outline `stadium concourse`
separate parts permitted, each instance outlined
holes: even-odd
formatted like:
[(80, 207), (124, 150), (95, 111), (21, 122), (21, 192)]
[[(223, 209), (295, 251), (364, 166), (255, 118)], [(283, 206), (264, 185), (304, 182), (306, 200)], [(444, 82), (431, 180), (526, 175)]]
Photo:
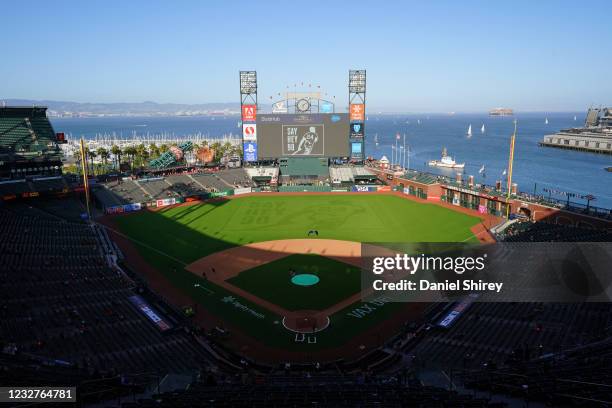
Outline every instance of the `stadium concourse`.
[[(99, 216), (132, 211), (163, 223), (162, 215), (210, 206), (231, 209), (229, 196), (257, 192), (253, 197), (296, 198), (305, 206), (309, 196), (330, 197), (332, 190), (344, 190), (337, 202), (312, 216), (325, 217), (325, 212), (346, 211), (344, 200), (355, 201), (358, 210), (371, 211), (377, 201), (435, 218), (447, 217), (457, 222), (447, 233), (456, 238), (484, 217), (464, 202), (427, 203), (427, 188), (441, 182), (451, 190), (457, 183), (410, 171), (391, 190), (388, 175), (369, 166), (331, 166), (325, 175), (316, 163), (299, 174), (279, 165), (247, 168), (177, 168), (158, 173), (113, 175), (92, 179), (95, 221), (85, 218), (84, 186), (78, 177), (62, 173), (58, 144), (62, 142), (47, 120), (43, 108), (0, 108), (0, 348), (0, 384), (16, 386), (53, 385), (77, 386), (78, 405), (136, 407), (249, 406), (458, 406), (467, 407), (543, 405), (556, 406), (609, 406), (612, 402), (612, 305), (608, 303), (436, 303), (427, 305), (419, 319), (403, 319), (399, 331), (352, 359), (314, 360), (302, 355), (301, 362), (288, 360), (277, 364), (246, 358), (241, 349), (228, 348), (225, 339), (234, 335), (213, 324), (200, 326), (198, 316), (211, 311), (199, 308), (186, 293), (180, 308), (152, 286), (146, 271), (134, 267), (109, 230), (96, 221)], [(590, 224), (564, 225), (520, 217), (484, 231), (492, 239), (509, 242), (611, 242), (610, 228), (598, 228), (610, 213), (581, 210)], [(444, 317), (461, 307), (461, 313), (451, 326), (440, 324)], [(187, 235), (176, 237), (188, 248), (193, 231), (175, 226)], [(267, 203), (246, 210), (270, 213)], [(193, 207), (174, 205), (193, 200)], [(206, 242), (219, 245), (220, 239)], [(491, 222), (499, 215), (490, 213)]]

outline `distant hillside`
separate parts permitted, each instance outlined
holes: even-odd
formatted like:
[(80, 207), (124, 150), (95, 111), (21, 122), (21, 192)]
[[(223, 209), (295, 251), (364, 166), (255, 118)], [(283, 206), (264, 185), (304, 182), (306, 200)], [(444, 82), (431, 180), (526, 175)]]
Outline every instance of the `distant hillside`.
[(158, 103), (149, 101), (133, 103), (84, 103), (65, 101), (18, 99), (0, 99), (0, 104), (25, 106), (38, 105), (47, 106), (51, 112), (49, 113), (61, 115), (63, 113), (101, 115), (169, 115), (194, 114), (204, 114), (221, 111), (232, 112), (238, 113), (240, 109), (240, 103), (215, 103), (193, 104)]

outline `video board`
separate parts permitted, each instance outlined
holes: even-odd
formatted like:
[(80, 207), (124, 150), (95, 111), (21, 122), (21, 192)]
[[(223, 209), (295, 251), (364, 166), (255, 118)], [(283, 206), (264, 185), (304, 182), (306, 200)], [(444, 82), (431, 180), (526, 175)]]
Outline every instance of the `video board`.
[(349, 125), (347, 113), (334, 113), (324, 114), (318, 113), (316, 114), (258, 114), (256, 123), (257, 131), (257, 154), (259, 159), (294, 156), (303, 157), (349, 157), (349, 147), (347, 131)]

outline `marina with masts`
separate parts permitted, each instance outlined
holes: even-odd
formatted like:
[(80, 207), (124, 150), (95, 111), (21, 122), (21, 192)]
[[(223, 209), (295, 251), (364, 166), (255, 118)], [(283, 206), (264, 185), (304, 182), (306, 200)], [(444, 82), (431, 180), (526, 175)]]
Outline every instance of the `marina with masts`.
[[(134, 146), (144, 145), (148, 147), (152, 145), (160, 146), (165, 145), (179, 145), (187, 141), (200, 146), (217, 144), (224, 145), (228, 143), (234, 146), (239, 146), (241, 142), (240, 135), (231, 133), (216, 137), (203, 133), (198, 133), (178, 136), (174, 133), (166, 132), (155, 134), (150, 133), (140, 134), (133, 132), (129, 138), (120, 133), (101, 133), (97, 134), (93, 137), (85, 138), (85, 144), (88, 149), (93, 150), (100, 148), (111, 150), (113, 146), (117, 146), (121, 149)], [(72, 157), (75, 151), (78, 151), (80, 136), (66, 133), (67, 144), (60, 145), (66, 157)]]

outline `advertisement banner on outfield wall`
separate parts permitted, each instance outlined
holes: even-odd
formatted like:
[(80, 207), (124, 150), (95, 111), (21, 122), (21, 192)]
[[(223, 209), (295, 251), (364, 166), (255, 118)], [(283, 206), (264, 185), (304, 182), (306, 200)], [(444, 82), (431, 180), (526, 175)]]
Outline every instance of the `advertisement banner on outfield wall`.
[(234, 195), (239, 195), (244, 194), (251, 193), (251, 188), (249, 187), (245, 188), (238, 188), (234, 189)]
[(358, 185), (354, 185), (352, 188), (352, 191), (355, 192), (376, 192), (378, 187), (374, 186)]
[(377, 191), (382, 192), (390, 192), (391, 190), (391, 186), (386, 185), (384, 186), (379, 186), (377, 187)]
[(216, 192), (211, 192), (210, 195), (211, 198), (222, 197), (229, 196), (227, 195), (232, 195), (232, 190), (228, 190), (224, 191)]
[(166, 206), (173, 205), (176, 203), (176, 199), (174, 198), (168, 198), (166, 199), (162, 199), (156, 200), (156, 206), (158, 207), (162, 207)]

